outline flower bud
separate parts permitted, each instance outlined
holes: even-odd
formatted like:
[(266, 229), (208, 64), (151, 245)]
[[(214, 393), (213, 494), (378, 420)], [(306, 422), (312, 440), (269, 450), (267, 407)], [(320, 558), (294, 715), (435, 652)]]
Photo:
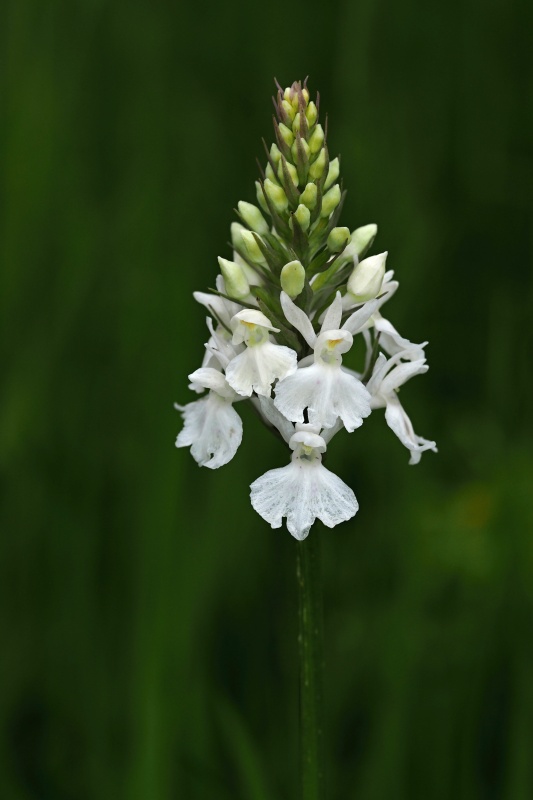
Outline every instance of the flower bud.
[(230, 228), (232, 245), (234, 250), (243, 249), (244, 245), (242, 238), (242, 232), (246, 230), (246, 229), (241, 223), (237, 222), (232, 222)]
[(253, 233), (245, 229), (241, 233), (241, 237), (245, 247), (247, 254), (251, 261), (258, 263), (266, 263), (262, 252)]
[(309, 127), (312, 127), (315, 123), (317, 119), (318, 115), (318, 111), (315, 104), (312, 100), (308, 106), (306, 110), (306, 116), (308, 123)]
[(291, 120), (293, 119), (295, 114), (295, 110), (292, 104), (292, 103), (285, 99), (284, 99), (281, 104), (286, 113)]
[(371, 245), (377, 233), (377, 224), (368, 224), (357, 229), (352, 233), (350, 241), (350, 248), (353, 250), (354, 254), (358, 256), (365, 252)]
[(299, 295), (303, 289), (305, 281), (305, 270), (300, 261), (294, 260), (284, 265), (281, 271), (280, 278), (281, 287), (292, 300)]
[(321, 125), (317, 124), (314, 130), (309, 139), (309, 147), (312, 154), (318, 153), (323, 146), (324, 140), (324, 131)]
[[(292, 146), (291, 151), (294, 162), (297, 163), (299, 159), (299, 149), (296, 139)], [(301, 138), (300, 140), (302, 148), (307, 158), (309, 157), (309, 145), (305, 139)]]
[(308, 209), (312, 210), (315, 208), (317, 200), (317, 186), (313, 183), (308, 183), (300, 196), (300, 202), (304, 204)]
[(244, 201), (239, 201), (238, 206), (238, 210), (243, 220), (250, 229), (260, 234), (265, 234), (269, 232), (269, 226), (258, 208), (252, 204)]
[(329, 163), (328, 174), (324, 186), (325, 191), (336, 181), (339, 176), (340, 169), (340, 165), (339, 158), (337, 157)]
[(291, 130), (286, 126), (282, 123), (279, 123), (279, 129), (281, 136), (290, 148), (294, 140), (294, 136)]
[(368, 257), (360, 262), (354, 269), (348, 281), (347, 288), (351, 296), (358, 302), (365, 302), (374, 298), (379, 294), (383, 282), (387, 252)]
[(340, 186), (336, 184), (323, 196), (322, 202), (322, 206), (320, 214), (321, 217), (328, 217), (333, 212), (340, 202), (341, 196)]
[(327, 240), (327, 245), (329, 250), (334, 253), (341, 252), (349, 241), (350, 237), (350, 233), (348, 227), (336, 227), (331, 230)]
[(299, 204), (294, 214), (302, 230), (305, 231), (309, 228), (310, 222), (310, 212), (308, 208), (303, 204)]
[(243, 270), (240, 265), (232, 261), (219, 257), (218, 260), (224, 281), (227, 295), (233, 299), (238, 300), (243, 300), (250, 294), (250, 287)]
[(281, 157), (281, 152), (278, 147), (274, 142), (271, 146), (270, 151), (270, 157), (273, 163), (277, 166)]
[(319, 179), (322, 175), (324, 171), (326, 163), (326, 152), (323, 147), (315, 161), (311, 165), (309, 171), (309, 177), (313, 180)]
[(276, 175), (270, 163), (267, 163), (265, 171), (265, 177), (274, 183), (278, 184), (278, 180)]
[(264, 183), (265, 191), (270, 201), (278, 213), (284, 212), (288, 206), (288, 200), (284, 190), (274, 182), (267, 178)]
[(295, 116), (292, 123), (292, 130), (295, 135), (297, 133), (296, 132), (300, 130), (300, 114), (298, 111)]
[[(286, 161), (286, 167), (294, 187), (298, 187), (298, 176), (296, 168), (290, 162)], [(285, 183), (285, 174), (282, 160), (278, 167), (278, 177), (281, 183)]]
[[(270, 212), (267, 204), (259, 181), (255, 181), (256, 191), (256, 195), (258, 203), (261, 209), (264, 213), (269, 214)], [(234, 224), (239, 224), (237, 223), (231, 223)]]

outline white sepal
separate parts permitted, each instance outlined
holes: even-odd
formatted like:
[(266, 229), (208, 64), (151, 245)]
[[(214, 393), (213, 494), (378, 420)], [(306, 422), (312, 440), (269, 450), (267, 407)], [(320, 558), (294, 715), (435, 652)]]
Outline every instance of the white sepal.
[(242, 440), (242, 421), (230, 402), (215, 391), (210, 391), (208, 396), (184, 406), (174, 406), (181, 412), (185, 425), (176, 440), (176, 447), (191, 447), (191, 454), (200, 466), (205, 466), (211, 469), (215, 469), (228, 463), (234, 456)]

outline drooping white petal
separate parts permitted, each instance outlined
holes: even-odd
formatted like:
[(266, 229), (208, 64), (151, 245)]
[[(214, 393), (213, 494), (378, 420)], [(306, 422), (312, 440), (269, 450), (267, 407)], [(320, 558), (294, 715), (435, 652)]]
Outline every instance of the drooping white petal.
[(289, 323), (300, 332), (310, 347), (314, 347), (316, 339), (316, 335), (311, 322), (307, 314), (294, 303), (283, 290), (280, 295), (280, 301), (285, 316)]
[(215, 469), (229, 462), (235, 454), (242, 440), (242, 421), (230, 402), (212, 390), (208, 396), (184, 406), (176, 406), (183, 416), (184, 426), (176, 440), (176, 447), (191, 447), (191, 454), (200, 466), (205, 466), (211, 469)]
[(363, 384), (352, 375), (337, 365), (330, 366), (316, 363), (308, 367), (298, 370), (276, 386), (274, 403), (281, 413), (288, 419), (294, 422), (304, 422), (304, 409), (307, 409), (308, 421), (323, 428), (333, 427), (339, 417), (348, 431), (352, 431), (361, 425), (364, 418), (370, 414), (370, 396)]
[(428, 342), (417, 344), (411, 342), (400, 335), (393, 325), (378, 312), (373, 317), (374, 328), (380, 334), (379, 341), (384, 350), (390, 355), (394, 355), (400, 352), (404, 353), (403, 358), (412, 360), (416, 360), (423, 357), (424, 349)]
[(385, 412), (385, 416), (387, 423), (400, 440), (405, 447), (411, 451), (411, 455), (409, 463), (413, 465), (418, 463), (421, 458), (421, 453), (427, 450), (437, 451), (436, 443), (425, 439), (417, 435), (414, 431), (411, 421), (402, 406), (397, 395), (394, 393), (387, 397), (387, 403)]
[(384, 378), (380, 387), (380, 391), (384, 396), (388, 396), (392, 392), (400, 387), (412, 377), (426, 372), (429, 368), (424, 358), (418, 360), (399, 364), (390, 371)]
[[(366, 385), (367, 389), (372, 397), (374, 398), (378, 395), (383, 379), (386, 374), (389, 365), (386, 356), (382, 353), (380, 353), (374, 365), (372, 374)], [(380, 407), (385, 403), (378, 405), (373, 405), (373, 407)]]
[(337, 329), (340, 327), (342, 315), (342, 301), (340, 292), (337, 292), (333, 301), (326, 311), (321, 326), (321, 334), (329, 330)]
[(259, 395), (270, 396), (272, 383), (276, 380), (282, 380), (297, 370), (297, 357), (295, 352), (286, 346), (274, 344), (267, 340), (260, 344), (252, 347), (248, 347), (231, 361), (226, 368), (226, 378), (230, 386), (240, 395), (249, 397), (254, 391)]
[(337, 476), (328, 470), (318, 461), (308, 463), (296, 458), (288, 466), (269, 471), (251, 484), (251, 502), (254, 509), (274, 528), (281, 527), (283, 518), (286, 517), (288, 530), (298, 540), (304, 540), (316, 518), (320, 519), (327, 527), (332, 527), (353, 517), (358, 509), (358, 503), (352, 490)]

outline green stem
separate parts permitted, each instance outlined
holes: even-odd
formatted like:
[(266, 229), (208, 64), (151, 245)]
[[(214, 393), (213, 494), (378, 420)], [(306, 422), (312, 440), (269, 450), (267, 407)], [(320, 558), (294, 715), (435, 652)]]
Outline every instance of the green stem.
[(310, 537), (297, 544), (297, 573), (299, 608), (299, 637), (300, 695), (300, 800), (325, 800), (325, 789), (323, 747), (323, 627), (322, 594), (320, 562), (320, 537), (315, 530)]

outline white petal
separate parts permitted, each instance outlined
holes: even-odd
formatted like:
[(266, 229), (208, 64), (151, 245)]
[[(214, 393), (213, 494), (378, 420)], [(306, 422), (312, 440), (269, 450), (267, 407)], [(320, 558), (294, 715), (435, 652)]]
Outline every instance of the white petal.
[(372, 397), (376, 396), (380, 391), (381, 385), (389, 365), (386, 356), (382, 353), (380, 353), (374, 365), (373, 371), (371, 376), (367, 383), (366, 387)]
[(296, 459), (284, 468), (270, 470), (251, 484), (251, 502), (254, 509), (274, 528), (281, 528), (283, 517), (287, 517), (287, 529), (297, 539), (302, 540), (306, 538), (313, 523), (317, 517), (330, 528), (353, 517), (358, 509), (358, 503), (352, 490), (339, 478), (318, 462), (306, 464)]
[(339, 329), (341, 323), (342, 313), (342, 301), (340, 292), (337, 292), (333, 301), (327, 310), (324, 316), (321, 328), (321, 333), (330, 330)]
[(275, 405), (286, 418), (294, 422), (304, 422), (304, 409), (307, 408), (308, 420), (311, 424), (326, 428), (333, 427), (339, 416), (348, 431), (352, 431), (361, 425), (364, 417), (370, 414), (370, 396), (363, 384), (353, 376), (339, 367), (316, 364), (299, 370), (278, 384), (275, 391)]
[(295, 431), (294, 425), (283, 416), (275, 406), (272, 399), (261, 394), (257, 399), (260, 411), (264, 418), (279, 431), (287, 443), (288, 443)]
[(395, 393), (387, 398), (387, 404), (385, 412), (385, 416), (387, 423), (405, 447), (411, 451), (410, 464), (415, 464), (419, 462), (423, 451), (430, 449), (437, 453), (436, 443), (425, 439), (415, 434), (412, 424)]
[(294, 303), (283, 290), (280, 295), (280, 301), (285, 316), (289, 323), (300, 332), (310, 347), (314, 347), (316, 339), (316, 335), (311, 322), (307, 314)]
[(412, 377), (426, 372), (429, 368), (424, 358), (418, 360), (400, 364), (390, 371), (383, 380), (381, 385), (380, 392), (385, 396), (387, 396), (402, 385)]
[(205, 367), (196, 370), (188, 376), (193, 384), (212, 390), (224, 398), (233, 401), (237, 400), (238, 397), (228, 384), (223, 374), (219, 371), (213, 368)]
[(423, 349), (427, 342), (420, 344), (413, 343), (401, 336), (391, 323), (378, 313), (374, 314), (374, 329), (380, 333), (379, 342), (383, 349), (390, 355), (394, 355), (401, 351), (405, 354), (402, 357), (406, 359), (415, 360), (422, 358), (425, 355)]
[(369, 301), (351, 315), (342, 326), (344, 330), (348, 331), (353, 335), (361, 331), (364, 326), (375, 312), (378, 307), (379, 301), (374, 299), (374, 300)]
[(229, 384), (238, 394), (249, 397), (254, 390), (258, 395), (270, 396), (272, 383), (277, 379), (281, 380), (297, 370), (297, 357), (295, 352), (290, 348), (267, 341), (259, 345), (249, 347), (231, 361), (226, 369), (226, 378)]
[(177, 447), (191, 447), (191, 454), (200, 466), (205, 466), (215, 469), (229, 462), (235, 454), (242, 440), (242, 421), (229, 402), (212, 391), (208, 396), (180, 408), (184, 421), (184, 427), (178, 436), (176, 442)]

